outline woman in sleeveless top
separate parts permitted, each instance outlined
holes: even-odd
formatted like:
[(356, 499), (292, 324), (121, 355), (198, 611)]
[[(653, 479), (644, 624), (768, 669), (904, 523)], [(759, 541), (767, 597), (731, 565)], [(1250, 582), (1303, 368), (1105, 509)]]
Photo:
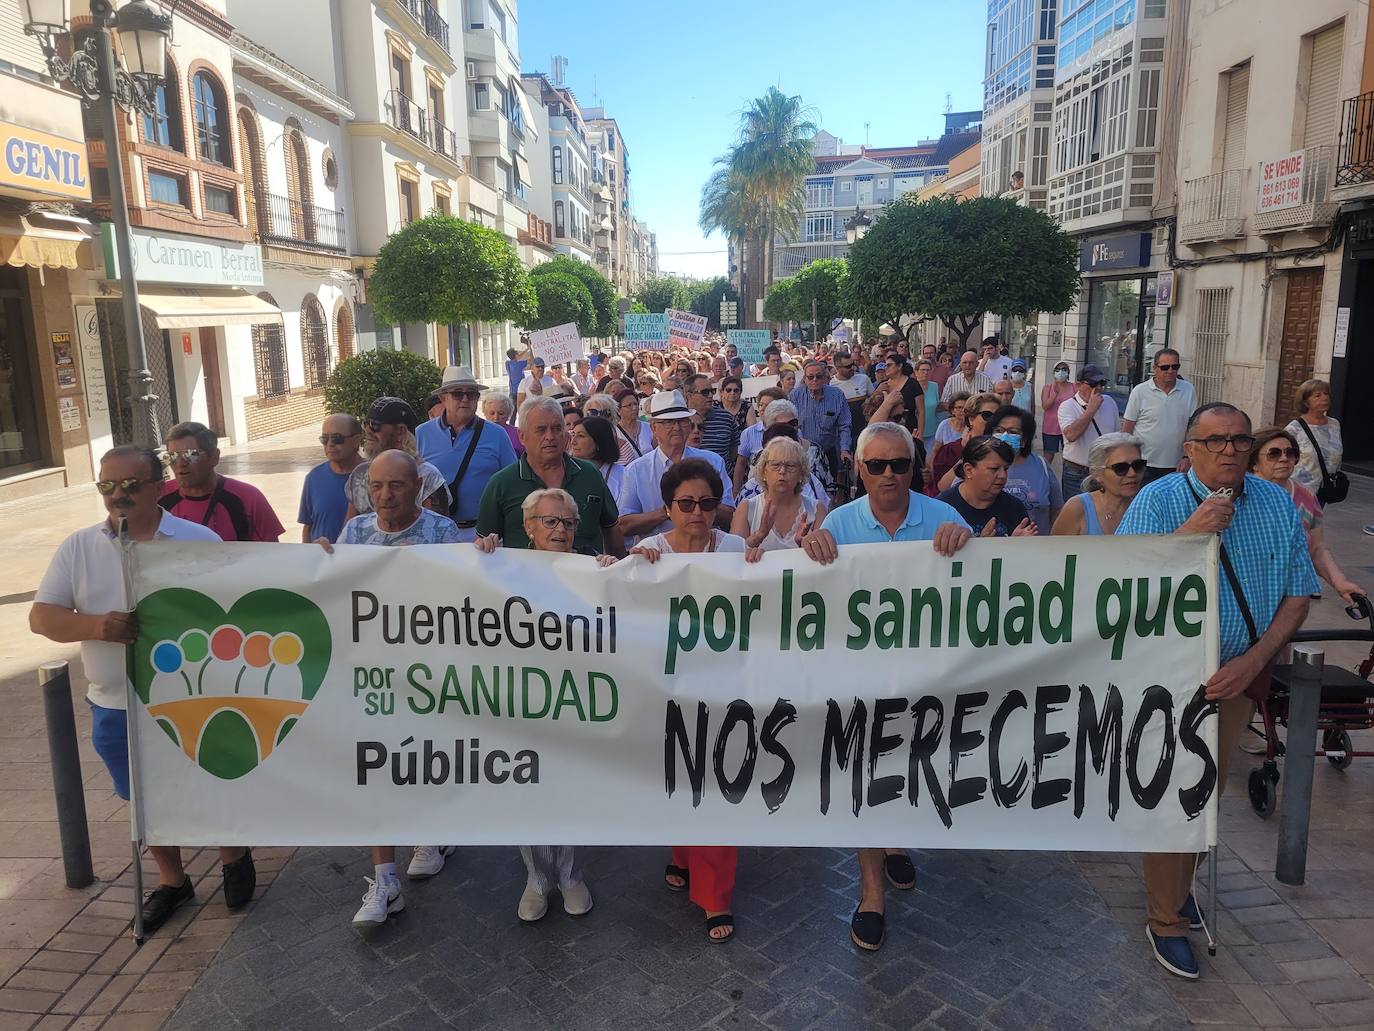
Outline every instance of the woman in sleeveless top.
[(770, 551), (798, 547), (800, 537), (819, 524), (826, 514), (826, 504), (802, 493), (808, 478), (807, 449), (797, 441), (783, 435), (769, 440), (760, 453), (755, 468), (763, 491), (739, 504), (732, 519), (731, 532), (745, 539), (749, 547)]
[(1101, 435), (1092, 445), (1089, 454), (1089, 476), (1084, 482), (1082, 493), (1071, 498), (1065, 503), (1053, 525), (1053, 535), (1110, 535), (1115, 533), (1123, 515), (1141, 488), (1146, 465), (1141, 453), (1141, 442), (1137, 436), (1119, 432)]

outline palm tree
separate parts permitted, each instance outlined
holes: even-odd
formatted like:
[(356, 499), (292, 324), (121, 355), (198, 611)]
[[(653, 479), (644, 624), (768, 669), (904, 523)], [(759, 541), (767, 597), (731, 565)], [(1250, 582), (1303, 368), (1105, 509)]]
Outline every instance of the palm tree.
[(746, 312), (751, 311), (751, 296), (757, 295), (761, 285), (751, 273), (750, 255), (757, 253), (763, 230), (762, 209), (753, 195), (750, 185), (734, 164), (733, 152), (717, 159), (714, 172), (703, 187), (700, 204), (699, 225), (704, 233), (722, 232), (734, 247), (742, 273), (741, 302)]

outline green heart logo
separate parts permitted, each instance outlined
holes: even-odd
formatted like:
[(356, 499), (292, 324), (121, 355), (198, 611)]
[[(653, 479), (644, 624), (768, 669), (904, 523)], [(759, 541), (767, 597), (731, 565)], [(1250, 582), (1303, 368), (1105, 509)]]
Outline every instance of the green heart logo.
[(168, 737), (205, 771), (225, 781), (243, 777), (264, 761), (294, 727), (322, 685), (331, 655), (331, 635), (325, 615), (312, 601), (292, 592), (273, 588), (256, 590), (240, 598), (227, 612), (214, 600), (194, 590), (170, 587), (147, 596), (137, 606), (140, 633), (133, 650), (131, 678), (140, 700)]

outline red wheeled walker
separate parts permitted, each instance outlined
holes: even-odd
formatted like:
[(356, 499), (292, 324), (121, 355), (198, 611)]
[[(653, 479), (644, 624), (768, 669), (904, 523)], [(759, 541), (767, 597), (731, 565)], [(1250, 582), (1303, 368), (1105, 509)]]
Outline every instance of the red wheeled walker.
[[(1346, 771), (1355, 757), (1374, 757), (1374, 751), (1354, 751), (1349, 731), (1374, 728), (1374, 685), (1368, 680), (1374, 667), (1374, 646), (1354, 672), (1339, 667), (1323, 666), (1318, 721), (1322, 747), (1315, 754), (1324, 757), (1338, 770)], [(1285, 754), (1285, 744), (1278, 738), (1277, 727), (1287, 726), (1292, 675), (1291, 663), (1274, 667), (1269, 695), (1258, 707), (1263, 729), (1248, 728), (1266, 740), (1265, 760), (1249, 772), (1248, 791), (1251, 805), (1261, 817), (1268, 817), (1275, 809), (1280, 776), (1277, 759)], [(1300, 631), (1294, 637), (1294, 642), (1353, 641), (1374, 642), (1374, 607), (1365, 596), (1356, 596), (1355, 604), (1345, 609), (1352, 619), (1368, 623), (1368, 629), (1317, 629)]]

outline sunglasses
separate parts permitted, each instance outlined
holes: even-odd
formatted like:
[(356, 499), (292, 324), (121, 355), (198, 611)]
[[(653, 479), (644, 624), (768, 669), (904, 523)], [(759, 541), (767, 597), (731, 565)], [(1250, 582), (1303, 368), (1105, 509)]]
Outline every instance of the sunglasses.
[(461, 400), (475, 400), (480, 397), (480, 391), (473, 389), (465, 389), (461, 390), (452, 390), (443, 392), (442, 396), (455, 398)]
[(1147, 462), (1143, 458), (1127, 462), (1119, 462), (1110, 464), (1105, 467), (1109, 469), (1118, 477), (1124, 477), (1128, 472), (1143, 473), (1147, 467)]
[(118, 480), (102, 480), (96, 482), (96, 487), (100, 494), (107, 496), (113, 495), (118, 489), (128, 493), (133, 493), (146, 484), (161, 482), (132, 477)]
[(690, 392), (698, 396), (711, 397), (715, 395), (715, 388), (709, 387)]
[(1296, 461), (1300, 455), (1299, 449), (1295, 447), (1282, 448), (1278, 447), (1273, 447), (1268, 449), (1263, 453), (1266, 458), (1272, 461), (1276, 461), (1284, 457)]
[(538, 516), (534, 518), (545, 530), (553, 530), (560, 527), (566, 530), (574, 530), (578, 523), (578, 519), (574, 518), (551, 516)]
[(729, 394), (738, 394), (742, 392), (740, 387), (727, 387), (721, 392)]
[(721, 503), (721, 499), (716, 497), (708, 497), (699, 499), (689, 498), (674, 498), (672, 504), (677, 505), (680, 510), (685, 513), (693, 513), (699, 506), (703, 513), (709, 513), (715, 511)]
[(364, 427), (369, 431), (373, 433), (380, 432), (385, 426), (394, 424), (384, 423), (374, 419), (368, 419), (363, 422)]
[(864, 460), (863, 463), (869, 474), (875, 476), (882, 475), (890, 468), (894, 474), (903, 475), (909, 472), (912, 466), (912, 458), (896, 458), (894, 459), (874, 459)]
[(323, 445), (342, 445), (357, 434), (351, 434), (330, 433), (319, 435), (319, 442)]
[(208, 451), (193, 448), (181, 451), (166, 451), (165, 462), (170, 465), (182, 462), (191, 463), (197, 462), (202, 458), (208, 455)]
[(1179, 363), (1173, 363), (1171, 364), (1158, 364), (1154, 367), (1161, 371), (1178, 371), (1181, 367)]

